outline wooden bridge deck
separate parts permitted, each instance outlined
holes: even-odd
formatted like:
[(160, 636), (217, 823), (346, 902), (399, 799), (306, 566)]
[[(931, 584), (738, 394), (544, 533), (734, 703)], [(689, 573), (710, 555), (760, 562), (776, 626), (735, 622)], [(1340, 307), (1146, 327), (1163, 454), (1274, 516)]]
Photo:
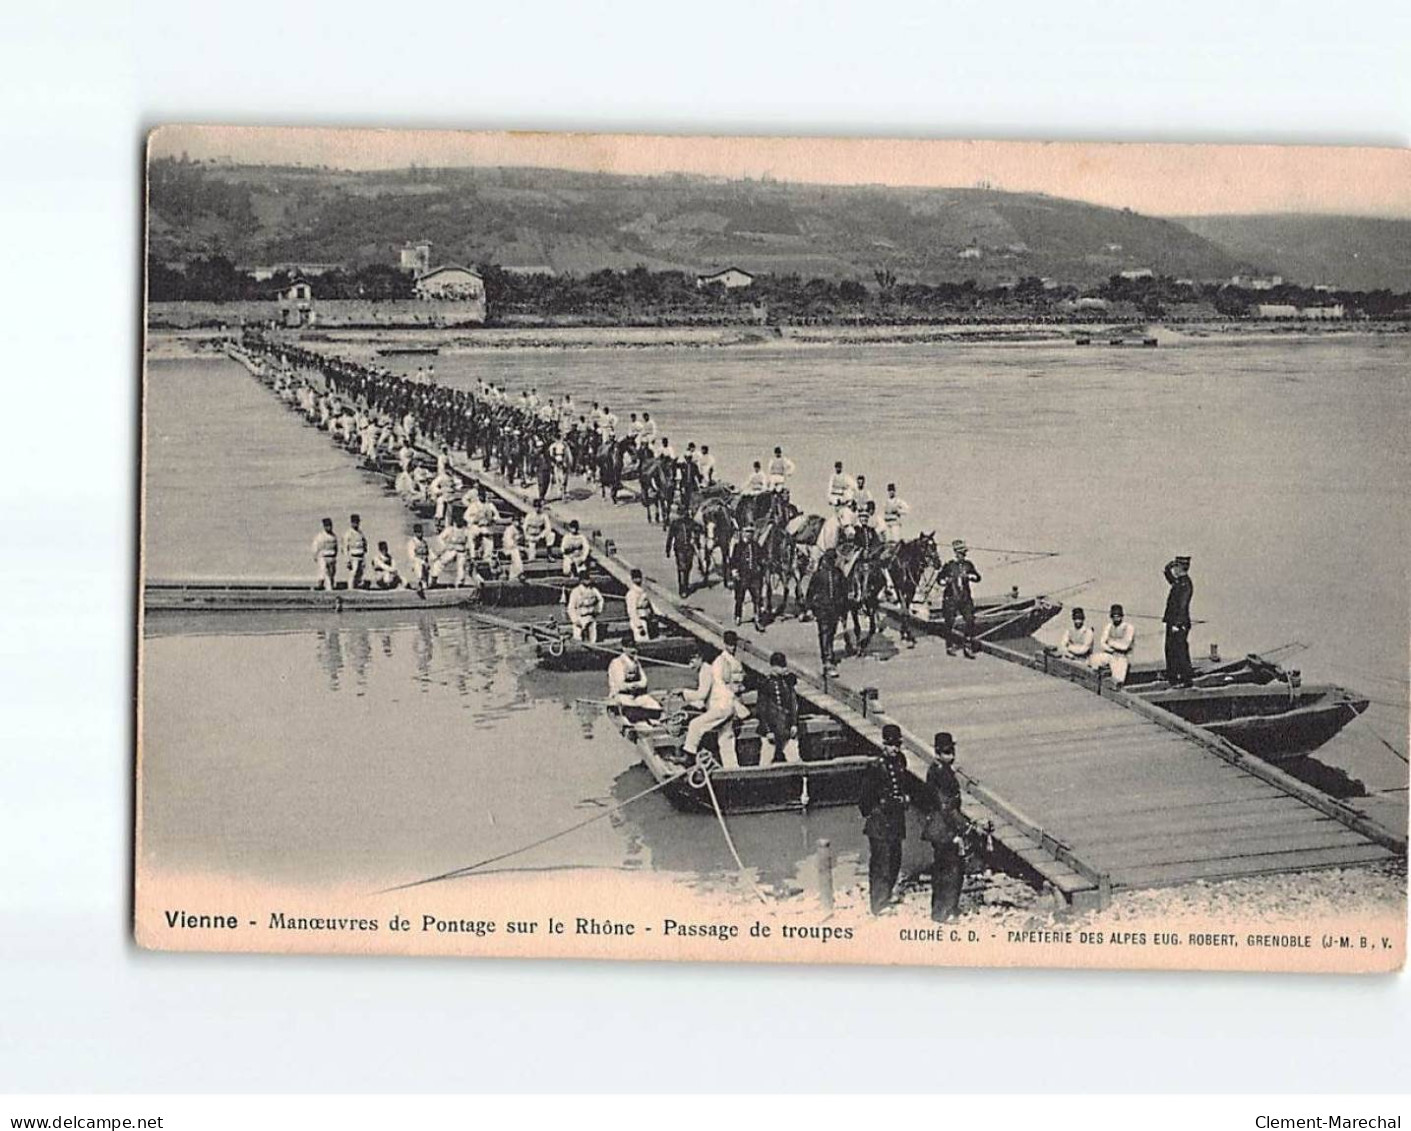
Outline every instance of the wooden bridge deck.
[[(1366, 863), (1388, 857), (1393, 851), (1339, 818), (1292, 793), (1261, 763), (1258, 772), (1107, 697), (995, 655), (948, 657), (939, 639), (923, 637), (913, 649), (901, 644), (894, 629), (878, 634), (865, 657), (843, 659), (839, 677), (824, 681), (814, 626), (788, 617), (759, 632), (747, 622), (739, 629), (749, 660), (759, 666), (770, 651), (782, 650), (825, 708), (841, 708), (874, 727), (893, 720), (905, 729), (913, 771), (924, 776), (934, 731), (953, 733), (972, 815), (995, 819), (1000, 838), (1061, 889), (1068, 899), (1092, 901), (1100, 890), (1174, 885), (1198, 880)], [(610, 569), (641, 568), (662, 612), (691, 629), (717, 633), (734, 622), (732, 596), (716, 582), (682, 600), (675, 596), (675, 565), (664, 556), (664, 530), (648, 523), (636, 502), (612, 506), (596, 496), (549, 505), (551, 515), (561, 523), (576, 517), (586, 533), (596, 532), (597, 557)], [(520, 506), (527, 499), (490, 476), (487, 480)], [(876, 700), (864, 702), (864, 688), (876, 688)], [(611, 557), (602, 552), (608, 539), (615, 548)]]
[[(947, 656), (939, 640), (923, 637), (913, 649), (899, 645), (895, 631), (878, 634), (865, 657), (844, 659), (837, 679), (823, 676), (814, 625), (789, 618), (756, 632), (747, 622), (741, 629), (743, 660), (758, 671), (771, 651), (784, 651), (816, 703), (874, 742), (885, 720), (902, 725), (912, 772), (923, 777), (931, 761), (931, 733), (948, 729), (956, 739), (967, 814), (993, 822), (995, 836), (1075, 904), (1099, 904), (1111, 889), (1174, 885), (1201, 880), (1371, 862), (1406, 852), (1405, 832), (1382, 830), (1357, 813), (1226, 744), (1120, 693), (1099, 694), (1034, 669), (1031, 656), (991, 644), (975, 660)], [(550, 516), (561, 526), (574, 517), (594, 539), (595, 556), (603, 567), (625, 582), (630, 566), (641, 567), (660, 610), (684, 628), (713, 641), (733, 619), (732, 597), (718, 581), (683, 600), (675, 596), (674, 564), (664, 556), (664, 530), (647, 523), (639, 503), (610, 504), (596, 495), (549, 504)], [(475, 466), (456, 460), (458, 471), (475, 475), (511, 504), (527, 511), (528, 496)]]

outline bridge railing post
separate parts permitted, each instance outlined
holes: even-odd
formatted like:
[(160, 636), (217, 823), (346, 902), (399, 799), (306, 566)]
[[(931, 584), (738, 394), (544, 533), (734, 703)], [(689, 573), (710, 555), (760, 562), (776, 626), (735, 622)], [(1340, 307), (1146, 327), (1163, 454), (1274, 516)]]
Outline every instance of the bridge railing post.
[(826, 838), (820, 838), (817, 842), (815, 855), (818, 877), (819, 902), (823, 910), (830, 912), (834, 909), (834, 879), (833, 875), (834, 859), (830, 841)]

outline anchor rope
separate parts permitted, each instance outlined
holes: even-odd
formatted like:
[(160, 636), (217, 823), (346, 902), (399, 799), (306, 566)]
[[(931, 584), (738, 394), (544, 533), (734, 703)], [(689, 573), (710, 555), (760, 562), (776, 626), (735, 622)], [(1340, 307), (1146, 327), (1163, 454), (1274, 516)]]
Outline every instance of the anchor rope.
[(746, 868), (733, 840), (716, 796), (710, 771), (706, 769), (703, 775), (714, 812), (727, 845), (740, 873), (750, 884), (760, 901), (767, 904), (768, 900)]
[(527, 852), (615, 814), (627, 806), (660, 790), (683, 776), (684, 771), (665, 779), (598, 814), (515, 849), (489, 857), (467, 866), (429, 877), (381, 889), (371, 894), (380, 895), (459, 878), (492, 864)]

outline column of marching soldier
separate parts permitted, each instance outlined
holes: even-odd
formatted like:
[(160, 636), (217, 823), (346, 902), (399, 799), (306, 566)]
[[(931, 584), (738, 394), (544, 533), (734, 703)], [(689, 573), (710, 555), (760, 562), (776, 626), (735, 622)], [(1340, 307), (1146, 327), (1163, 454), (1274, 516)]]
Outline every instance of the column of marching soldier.
[[(565, 493), (573, 452), (616, 436), (618, 417), (594, 401), (587, 413), (577, 414), (572, 397), (541, 399), (533, 388), (514, 398), (502, 387), (481, 380), (474, 392), (445, 389), (419, 370), (419, 380), (290, 347), (273, 347), (264, 373), (282, 397), (370, 461), (394, 452), (400, 468), (396, 488), (406, 500), (435, 502), (440, 550), (434, 555), (418, 523), (408, 544), (409, 577), (399, 572), (384, 541), (368, 563), (368, 540), (355, 513), (341, 540), (326, 517), (313, 545), (319, 587), (334, 588), (340, 550), (347, 561), (349, 588), (426, 588), (455, 565), (457, 586), (466, 583), (468, 561), (478, 553), (493, 571), (498, 567), (491, 524), (501, 517), (483, 488), (472, 482), (459, 517), (452, 503), (461, 482), (450, 467), (449, 447), (481, 448), (489, 465), (495, 432), (536, 435), (552, 461), (552, 481)], [(870, 907), (876, 914), (895, 902), (908, 807), (922, 814), (921, 838), (932, 846), (932, 917), (941, 922), (957, 914), (967, 856), (979, 830), (961, 814), (953, 736), (941, 731), (933, 739), (936, 758), (919, 790), (909, 787), (899, 727), (885, 724), (881, 756), (862, 789), (859, 803), (869, 844)], [(682, 694), (700, 710), (686, 736), (685, 754), (698, 754), (700, 741), (710, 732), (733, 733), (727, 724), (738, 715), (744, 668), (733, 658), (739, 637), (731, 630), (721, 655), (699, 667), (701, 685)], [(838, 460), (827, 482), (830, 533), (843, 538), (858, 521), (869, 523), (885, 540), (901, 542), (901, 525), (910, 508), (890, 483), (880, 513), (862, 475), (852, 478)], [(632, 717), (655, 717), (662, 708), (650, 694), (636, 654), (636, 642), (648, 638), (654, 612), (635, 569), (627, 597), (630, 631), (609, 670), (609, 699)], [(1114, 604), (1099, 642), (1078, 607), (1057, 648), (1063, 658), (1107, 669), (1119, 687), (1125, 677), (1136, 635), (1121, 606)], [(1167, 670), (1176, 686), (1190, 686), (1190, 556), (1178, 555), (1163, 568), (1170, 590), (1165, 614)], [(559, 545), (564, 574), (580, 581), (567, 603), (575, 637), (594, 641), (602, 600), (588, 574), (589, 544), (575, 519)], [(542, 494), (519, 524), (507, 522), (501, 540), (511, 578), (522, 577), (524, 562), (554, 543), (555, 533), (543, 512)], [(782, 690), (766, 690), (767, 719), (779, 761), (797, 758), (797, 700)], [(740, 494), (785, 490), (797, 468), (779, 446), (767, 464), (756, 460)], [(679, 458), (648, 412), (633, 413), (626, 427), (628, 438), (665, 459)], [(717, 481), (709, 446), (690, 443), (683, 458), (693, 460), (705, 484)], [(415, 443), (427, 437), (442, 441), (436, 476), (415, 462)], [(959, 540), (952, 546), (966, 582), (979, 579)], [(771, 656), (771, 676), (793, 687), (782, 652)], [(328, 390), (322, 393), (298, 374), (301, 367), (321, 371)], [(722, 753), (733, 767), (733, 742), (721, 741)], [(725, 708), (714, 700), (732, 692)]]

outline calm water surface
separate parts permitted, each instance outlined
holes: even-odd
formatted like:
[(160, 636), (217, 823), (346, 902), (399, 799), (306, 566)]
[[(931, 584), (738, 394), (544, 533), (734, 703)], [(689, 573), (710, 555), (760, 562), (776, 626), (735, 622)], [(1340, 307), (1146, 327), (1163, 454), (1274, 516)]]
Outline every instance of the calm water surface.
[[(866, 476), (877, 494), (893, 479), (914, 508), (909, 526), (988, 547), (1055, 551), (1061, 556), (1025, 564), (1001, 553), (976, 553), (986, 589), (1053, 590), (1096, 578), (1067, 602), (1160, 616), (1166, 589), (1160, 566), (1176, 552), (1194, 555), (1196, 650), (1217, 641), (1225, 655), (1299, 641), (1311, 646), (1289, 660), (1308, 678), (1349, 684), (1380, 700), (1319, 755), (1373, 794), (1358, 803), (1404, 822), (1406, 765), (1381, 742), (1406, 750), (1411, 459), (1404, 439), (1411, 416), (1411, 341), (1355, 336), (1328, 342), (1200, 344), (1148, 351), (1040, 345), (444, 353), (435, 361), (442, 382), (469, 385), (478, 377), (609, 403), (618, 415), (648, 409), (676, 444), (709, 442), (725, 476), (737, 480), (778, 442), (797, 461), (796, 502), (819, 511), (833, 459)], [(148, 757), (170, 777), (150, 795), (166, 808), (155, 852), (216, 852), (278, 872), (433, 871), (492, 853), (547, 825), (557, 827), (645, 780), (624, 743), (571, 700), (601, 694), (601, 677), (547, 677), (531, 672), (511, 637), (469, 628), (454, 615), (376, 629), (361, 624), (271, 632), (272, 623), (198, 637), (162, 630), (148, 642), (149, 688), (202, 679), (211, 695), (176, 694), (148, 710)], [(303, 576), (318, 515), (360, 508), (374, 538), (408, 527), (405, 512), (235, 366), (217, 361), (152, 366), (148, 414), (164, 442), (149, 444), (151, 573)], [(705, 877), (728, 864), (711, 828), (668, 813), (664, 803), (551, 845), (518, 865), (654, 866)], [(737, 820), (739, 838), (786, 883), (812, 836), (832, 835), (856, 850), (852, 815), (840, 810), (822, 817)], [(204, 814), (190, 784), (190, 762), (217, 760), (250, 811), (287, 824), (294, 843), (267, 844), (257, 819)], [(1138, 618), (1140, 655), (1161, 655), (1160, 623)], [(238, 669), (280, 673), (279, 680), (230, 678)], [(290, 789), (289, 766), (306, 768), (309, 779)], [(342, 792), (319, 790), (325, 774), (341, 778)], [(426, 812), (414, 829), (404, 828), (407, 812)]]

